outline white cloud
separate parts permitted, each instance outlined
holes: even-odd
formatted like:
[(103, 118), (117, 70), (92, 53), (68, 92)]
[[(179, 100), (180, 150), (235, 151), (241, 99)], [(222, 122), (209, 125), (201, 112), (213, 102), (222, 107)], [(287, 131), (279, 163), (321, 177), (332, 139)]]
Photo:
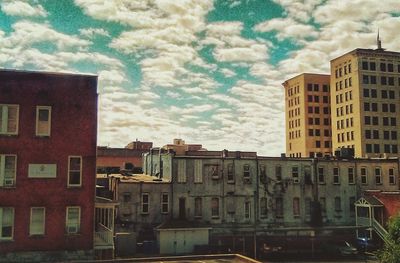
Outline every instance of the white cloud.
[(76, 36), (60, 33), (51, 28), (51, 26), (47, 24), (42, 24), (36, 23), (29, 21), (24, 20), (14, 23), (12, 27), (14, 31), (8, 36), (3, 38), (3, 40), (0, 44), (0, 47), (7, 47), (11, 48), (18, 47), (28, 47), (34, 44), (41, 43), (51, 43), (57, 46), (57, 48), (61, 50), (73, 47), (83, 49), (92, 43), (91, 42), (83, 40)]
[(1, 10), (6, 14), (12, 16), (33, 17), (39, 16), (43, 17), (47, 17), (47, 13), (41, 5), (39, 5), (33, 6), (26, 2), (22, 1), (4, 1), (1, 5)]
[(278, 40), (283, 40), (287, 38), (291, 38), (295, 40), (303, 39), (307, 38), (312, 37), (314, 38), (318, 36), (318, 33), (314, 27), (310, 25), (306, 24), (300, 23), (291, 18), (276, 18), (257, 24), (253, 29), (260, 32), (265, 32), (276, 31)]
[(243, 26), (242, 22), (238, 22), (218, 22), (207, 25), (206, 35), (205, 39), (201, 41), (201, 45), (215, 45), (213, 53), (215, 59), (222, 62), (247, 62), (262, 61), (268, 59), (268, 42), (249, 39), (240, 36)]
[(83, 29), (79, 29), (79, 31), (81, 35), (91, 39), (92, 38), (96, 37), (94, 36), (99, 36), (110, 37), (110, 35), (105, 29), (101, 28), (81, 28)]

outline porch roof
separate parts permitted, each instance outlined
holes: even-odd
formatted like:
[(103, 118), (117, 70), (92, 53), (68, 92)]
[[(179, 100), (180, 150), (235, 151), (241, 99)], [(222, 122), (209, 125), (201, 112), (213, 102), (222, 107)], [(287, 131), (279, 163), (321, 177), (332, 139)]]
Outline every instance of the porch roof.
[(365, 196), (363, 197), (362, 197), (355, 202), (355, 206), (364, 207), (383, 207), (384, 205), (379, 199), (374, 196)]

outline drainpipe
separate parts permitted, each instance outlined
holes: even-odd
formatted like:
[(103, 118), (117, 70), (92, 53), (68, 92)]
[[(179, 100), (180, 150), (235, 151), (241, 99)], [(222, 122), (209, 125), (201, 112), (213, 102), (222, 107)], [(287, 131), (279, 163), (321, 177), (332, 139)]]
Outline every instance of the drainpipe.
[(254, 241), (254, 258), (257, 259), (257, 231), (258, 215), (259, 211), (258, 210), (259, 190), (259, 164), (258, 155), (256, 155), (256, 182), (254, 194), (254, 233), (253, 237)]

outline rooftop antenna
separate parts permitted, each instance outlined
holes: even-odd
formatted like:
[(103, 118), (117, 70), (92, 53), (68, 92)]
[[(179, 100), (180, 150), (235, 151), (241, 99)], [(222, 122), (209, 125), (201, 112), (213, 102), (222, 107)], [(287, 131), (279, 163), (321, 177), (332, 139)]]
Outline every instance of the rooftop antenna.
[(381, 45), (381, 41), (379, 32), (379, 28), (378, 27), (377, 40), (377, 50), (383, 50), (382, 46)]

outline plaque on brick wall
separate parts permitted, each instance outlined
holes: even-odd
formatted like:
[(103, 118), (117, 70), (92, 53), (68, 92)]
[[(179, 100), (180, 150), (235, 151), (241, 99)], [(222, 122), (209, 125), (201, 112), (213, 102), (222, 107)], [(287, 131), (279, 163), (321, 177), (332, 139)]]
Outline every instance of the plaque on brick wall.
[(56, 178), (57, 169), (57, 165), (55, 164), (29, 164), (28, 175), (28, 177), (33, 178)]

